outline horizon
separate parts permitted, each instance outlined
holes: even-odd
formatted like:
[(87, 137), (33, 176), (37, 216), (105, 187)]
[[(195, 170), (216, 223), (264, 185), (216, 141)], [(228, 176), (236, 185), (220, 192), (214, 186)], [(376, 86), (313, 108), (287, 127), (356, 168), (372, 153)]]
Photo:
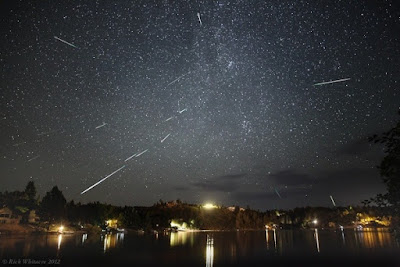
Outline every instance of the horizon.
[[(363, 205), (362, 203), (357, 203), (345, 205), (318, 206), (311, 206), (313, 205), (305, 206), (297, 206), (289, 208), (276, 208), (268, 209), (260, 210), (262, 209), (257, 209), (249, 205), (240, 206), (228, 204), (223, 204), (211, 201), (197, 202), (188, 202), (183, 199), (160, 199), (152, 203), (144, 205), (130, 204), (125, 204), (121, 205), (104, 202), (98, 200), (88, 201), (87, 202), (75, 201), (74, 199), (70, 199), (66, 198), (67, 204), (74, 202), (74, 204), (80, 204), (84, 205), (89, 204), (99, 203), (103, 205), (110, 205), (116, 207), (132, 207), (149, 208), (155, 205), (161, 204), (161, 200), (165, 205), (172, 202), (177, 204), (179, 200), (181, 204), (192, 205), (199, 206), (212, 205), (218, 208), (223, 208), (236, 207), (243, 208), (252, 210), (260, 212), (264, 212), (276, 210), (282, 210), (286, 211), (293, 210), (297, 208), (322, 208), (337, 209), (353, 207), (372, 208), (377, 208), (384, 209), (389, 207), (381, 207), (376, 205), (376, 203), (371, 203), (367, 205)], [(47, 191), (42, 194), (37, 193), (36, 199), (40, 200), (45, 196), (47, 192), (50, 192), (52, 188), (56, 187), (63, 193), (56, 184)], [(7, 191), (0, 191), (0, 194), (7, 192), (9, 193), (15, 191), (20, 192), (24, 192), (24, 190), (15, 190), (11, 191), (5, 190)]]

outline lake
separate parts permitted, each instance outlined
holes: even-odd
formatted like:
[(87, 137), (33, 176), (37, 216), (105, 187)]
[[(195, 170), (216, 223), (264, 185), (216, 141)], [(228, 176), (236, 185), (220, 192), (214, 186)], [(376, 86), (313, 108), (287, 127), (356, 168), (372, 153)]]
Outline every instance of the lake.
[(365, 229), (361, 231), (346, 229), (342, 231), (322, 230), (309, 229), (311, 230), (287, 230), (216, 232), (182, 232), (159, 234), (150, 234), (126, 233), (110, 234), (38, 235), (21, 236), (17, 235), (0, 236), (0, 257), (2, 264), (7, 265), (23, 264), (38, 265), (52, 264), (66, 266), (114, 266), (118, 265), (141, 266), (248, 266), (265, 266), (269, 264), (276, 266), (319, 266), (323, 264), (327, 266), (347, 265), (358, 266), (362, 264), (367, 267), (374, 263), (378, 266), (400, 266), (400, 245), (386, 229)]

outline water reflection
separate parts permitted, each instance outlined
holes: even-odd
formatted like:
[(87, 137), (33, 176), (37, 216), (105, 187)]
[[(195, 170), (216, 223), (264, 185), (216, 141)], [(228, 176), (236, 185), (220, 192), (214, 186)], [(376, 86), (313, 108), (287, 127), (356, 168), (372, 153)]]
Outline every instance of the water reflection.
[(81, 244), (83, 245), (87, 239), (87, 235), (88, 236), (85, 232), (82, 236), (82, 240)]
[(315, 229), (314, 233), (315, 241), (316, 241), (316, 245), (318, 253), (320, 253), (320, 249), (319, 238), (318, 229)]
[(124, 233), (118, 233), (116, 234), (107, 234), (103, 237), (102, 235), (103, 241), (103, 252), (105, 253), (109, 250), (113, 248), (115, 248), (122, 245), (124, 240)]
[(343, 243), (344, 246), (346, 244), (345, 239), (344, 231), (342, 227), (341, 227), (340, 231), (341, 229), (341, 235)]
[(206, 267), (211, 267), (213, 266), (214, 256), (214, 239), (212, 235), (207, 234), (206, 249)]
[(60, 249), (63, 236), (64, 235), (60, 234), (58, 236), (57, 247), (58, 252)]
[(196, 233), (190, 232), (182, 232), (178, 231), (180, 232), (171, 232), (170, 237), (170, 245), (171, 247), (184, 245), (189, 244), (192, 246), (193, 246), (194, 242), (194, 237)]
[[(272, 236), (274, 247), (275, 252), (277, 252), (277, 236), (276, 229), (272, 229)], [(270, 239), (269, 235), (269, 231), (267, 228), (265, 231), (265, 238), (267, 246), (267, 250), (269, 250), (269, 244), (270, 242), (269, 237)], [(278, 240), (281, 242), (279, 243), (284, 243), (284, 240)], [(279, 244), (281, 245), (283, 244), (281, 244)]]
[(365, 228), (361, 231), (357, 230), (358, 231), (354, 231), (356, 238), (357, 243), (360, 247), (364, 248), (368, 248), (368, 249), (376, 247), (388, 247), (392, 244), (390, 238), (387, 238), (387, 232), (382, 230), (383, 229), (377, 229)]
[[(155, 235), (127, 235), (122, 233), (97, 235), (96, 234), (50, 235), (0, 236), (0, 258), (29, 258), (58, 257), (75, 260), (75, 258), (82, 257), (87, 259), (94, 256), (103, 256), (106, 260), (116, 253), (107, 253), (113, 250), (124, 258), (144, 263), (151, 258), (156, 263), (177, 261), (179, 266), (190, 261), (208, 266), (219, 265), (233, 265), (250, 260), (257, 260), (267, 261), (273, 258), (282, 259), (300, 256), (313, 258), (319, 253), (324, 257), (344, 254), (357, 256), (364, 255), (383, 255), (400, 254), (400, 248), (391, 234), (387, 230), (365, 229), (358, 231), (351, 229), (337, 230), (337, 231), (317, 229), (309, 230), (289, 230), (271, 229), (264, 231), (206, 232), (197, 233), (187, 232), (171, 233), (167, 235), (159, 235), (157, 240)], [(134, 256), (132, 251), (138, 251)], [(137, 264), (141, 266), (146, 264)]]

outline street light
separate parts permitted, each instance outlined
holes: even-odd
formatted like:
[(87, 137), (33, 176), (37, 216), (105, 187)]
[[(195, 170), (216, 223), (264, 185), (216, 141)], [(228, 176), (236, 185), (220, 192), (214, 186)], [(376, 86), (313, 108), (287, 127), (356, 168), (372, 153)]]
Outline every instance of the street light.
[(312, 221), (314, 225), (317, 225), (318, 221), (319, 220), (315, 219)]

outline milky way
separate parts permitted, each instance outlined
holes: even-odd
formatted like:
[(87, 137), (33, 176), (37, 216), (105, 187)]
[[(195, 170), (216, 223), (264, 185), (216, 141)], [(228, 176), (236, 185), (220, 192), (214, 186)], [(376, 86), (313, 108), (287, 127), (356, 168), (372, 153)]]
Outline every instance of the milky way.
[[(159, 200), (179, 199), (199, 203), (210, 201), (225, 205), (248, 205), (262, 209), (313, 205), (332, 206), (334, 196), (337, 205), (355, 204), (384, 190), (376, 166), (383, 155), (381, 147), (370, 145), (367, 140), (369, 135), (387, 130), (395, 123), (399, 106), (400, 46), (399, 14), (391, 1), (376, 3), (327, 1), (322, 4), (314, 1), (77, 1), (73, 2), (39, 1), (12, 1), (0, 4), (1, 15), (0, 68), (1, 103), (0, 122), (1, 153), (0, 164), (1, 190), (21, 190), (29, 180), (34, 180), (42, 197), (53, 185), (58, 185), (68, 199), (85, 202), (98, 201), (121, 205), (149, 205)], [(83, 191), (102, 180), (100, 184), (81, 195)]]

